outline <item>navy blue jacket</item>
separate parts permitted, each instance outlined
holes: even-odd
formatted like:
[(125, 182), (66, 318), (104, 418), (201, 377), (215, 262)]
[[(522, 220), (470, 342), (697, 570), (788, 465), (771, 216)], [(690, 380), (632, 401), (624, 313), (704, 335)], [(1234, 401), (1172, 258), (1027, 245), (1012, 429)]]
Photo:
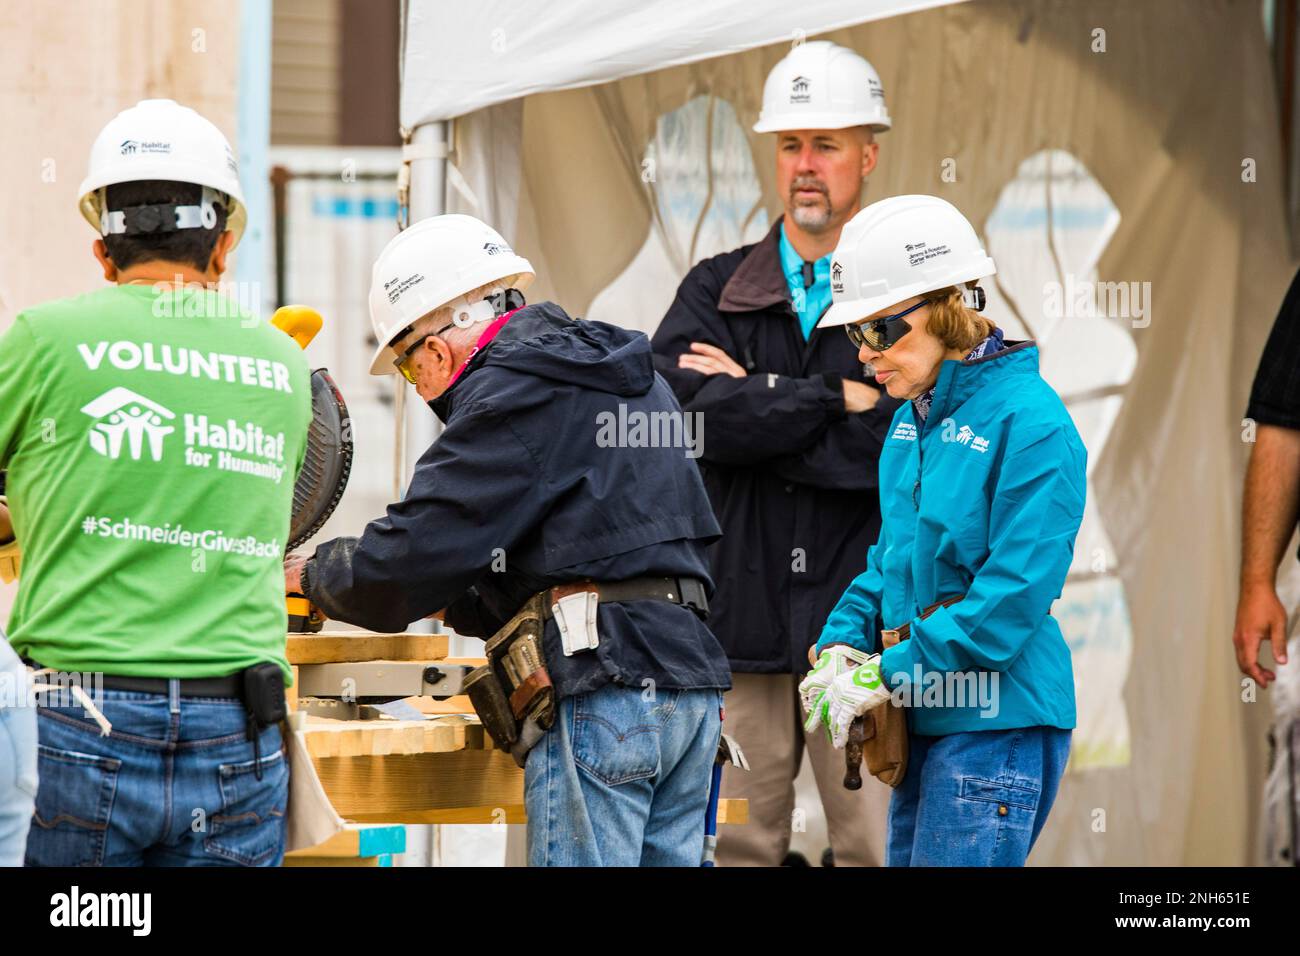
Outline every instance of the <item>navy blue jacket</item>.
[[(876, 466), (897, 402), (884, 394), (870, 412), (848, 415), (842, 391), (845, 379), (879, 386), (864, 376), (857, 352), (841, 328), (814, 329), (809, 340), (804, 340), (779, 259), (779, 220), (762, 241), (700, 262), (685, 277), (653, 340), (657, 368), (672, 387), (685, 410), (703, 415), (705, 442), (699, 463), (725, 535), (711, 550), (711, 570), (719, 593), (711, 603), (710, 625), (723, 644), (735, 672), (802, 673), (807, 670), (807, 649), (817, 638), (837, 600), (864, 565), (881, 526)], [(677, 367), (677, 359), (695, 340), (719, 346), (749, 373), (745, 378), (703, 374)]]
[[(378, 631), (401, 631), (410, 622), (447, 607), (446, 623), (463, 635), (490, 637), (533, 593), (558, 583), (586, 579), (614, 581), (644, 576), (694, 576), (711, 592), (705, 548), (720, 532), (695, 464), (682, 447), (608, 447), (607, 414), (634, 422), (636, 413), (681, 412), (671, 390), (655, 372), (649, 340), (642, 334), (595, 321), (575, 321), (550, 302), (527, 306), (515, 314), (447, 392), (429, 404), (447, 427), (418, 462), (406, 498), (367, 526), (361, 538), (340, 538), (320, 545), (306, 568), (307, 596), (329, 616)], [(598, 649), (564, 657), (554, 620), (547, 623), (542, 644), (559, 697), (592, 691), (610, 682), (641, 688), (647, 678), (663, 689), (729, 688), (727, 658), (706, 624), (689, 609), (656, 599), (600, 605)]]

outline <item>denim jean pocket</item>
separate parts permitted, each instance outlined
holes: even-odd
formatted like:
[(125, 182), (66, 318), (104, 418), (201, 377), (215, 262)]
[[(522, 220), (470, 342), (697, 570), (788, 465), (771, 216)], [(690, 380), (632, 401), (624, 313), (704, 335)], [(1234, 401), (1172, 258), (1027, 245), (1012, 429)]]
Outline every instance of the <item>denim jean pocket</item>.
[(283, 852), (285, 840), (285, 816), (288, 794), (288, 768), (282, 750), (275, 750), (261, 758), (261, 780), (256, 777), (256, 760), (219, 764), (218, 769), (222, 806), (209, 820), (209, 834), (204, 841), (205, 850), (211, 855), (243, 866), (274, 865)]
[(575, 761), (579, 768), (607, 786), (614, 786), (655, 776), (659, 771), (661, 760), (661, 726), (675, 707), (680, 691), (658, 692), (652, 701), (645, 700), (642, 691), (610, 685), (595, 692), (575, 697), (573, 705), (573, 751)]
[(39, 782), (26, 853), (26, 865), (56, 867), (103, 865), (107, 834), (122, 760), (51, 747), (40, 743), (38, 747), (38, 766)]
[(962, 778), (960, 795), (963, 799), (981, 803), (991, 804), (993, 812), (1000, 816), (1008, 816), (1013, 808), (1028, 811), (1032, 814), (1036, 809), (1039, 796), (1039, 789), (1021, 784), (1012, 784), (988, 780), (976, 777), (967, 776)]
[(1039, 789), (1022, 780), (1015, 783), (1000, 782), (974, 777), (963, 777), (959, 794), (962, 807), (959, 813), (966, 818), (964, 822), (969, 829), (986, 834), (986, 856), (977, 863), (967, 865), (996, 866), (1023, 866), (1030, 848), (1040, 795)]

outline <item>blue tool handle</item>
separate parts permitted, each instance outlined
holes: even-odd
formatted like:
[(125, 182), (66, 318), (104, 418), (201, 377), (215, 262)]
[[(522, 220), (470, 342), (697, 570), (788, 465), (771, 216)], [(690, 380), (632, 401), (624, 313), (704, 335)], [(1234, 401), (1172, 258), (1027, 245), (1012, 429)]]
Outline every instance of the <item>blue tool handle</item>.
[(706, 811), (704, 847), (701, 867), (713, 867), (717, 841), (717, 820), (722, 771), (722, 763), (715, 763), (712, 773), (711, 787)]

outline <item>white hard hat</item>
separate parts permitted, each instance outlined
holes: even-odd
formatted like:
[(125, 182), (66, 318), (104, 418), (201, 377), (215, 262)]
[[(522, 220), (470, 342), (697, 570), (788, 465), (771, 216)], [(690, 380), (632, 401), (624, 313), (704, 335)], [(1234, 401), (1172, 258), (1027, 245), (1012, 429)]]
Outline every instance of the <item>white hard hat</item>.
[(864, 208), (845, 224), (831, 259), (832, 304), (819, 322), (818, 327), (841, 326), (858, 321), (882, 309), (919, 295), (992, 275), (997, 271), (970, 222), (952, 204), (935, 196), (907, 195), (880, 200)]
[(371, 362), (371, 375), (394, 374), (397, 355), (389, 346), (415, 322), (441, 306), (452, 304), (474, 289), (499, 280), (503, 286), (524, 290), (536, 276), (530, 262), (516, 254), (500, 234), (473, 216), (450, 214), (423, 219), (396, 235), (381, 252), (373, 268), (369, 302), (371, 320), (378, 346)]
[(869, 62), (852, 50), (827, 41), (813, 41), (798, 45), (770, 71), (765, 82), (762, 109), (753, 130), (760, 133), (804, 129), (840, 129), (867, 124), (877, 131), (888, 130), (891, 125), (879, 76)]
[(149, 99), (121, 112), (102, 129), (91, 148), (88, 174), (79, 188), (81, 213), (101, 235), (124, 231), (124, 218), (119, 214), (109, 214), (104, 207), (105, 186), (147, 180), (177, 181), (206, 187), (201, 205), (176, 209), (179, 228), (211, 227), (216, 223), (212, 202), (218, 192), (227, 196), (227, 229), (233, 232), (236, 245), (243, 232), (247, 217), (234, 153), (220, 129), (197, 112), (167, 99)]

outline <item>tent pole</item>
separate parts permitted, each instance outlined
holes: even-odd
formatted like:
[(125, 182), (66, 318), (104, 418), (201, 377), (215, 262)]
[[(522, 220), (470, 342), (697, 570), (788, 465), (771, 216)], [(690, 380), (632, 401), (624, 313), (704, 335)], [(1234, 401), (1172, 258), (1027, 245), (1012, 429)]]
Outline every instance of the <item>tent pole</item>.
[[(403, 153), (410, 166), (409, 193), (409, 224), (444, 213), (449, 123), (438, 121), (416, 127)], [(416, 414), (406, 415), (407, 404), (404, 400), (394, 408), (400, 425), (395, 457), (397, 486), (401, 487), (406, 477), (406, 447), (413, 448), (418, 457), (434, 442), (440, 429), (434, 415), (420, 402), (413, 402)], [(428, 866), (442, 866), (441, 828), (435, 825), (428, 828)], [(408, 625), (408, 631), (430, 633), (441, 630), (441, 626), (432, 621), (424, 620)], [(409, 387), (401, 376), (396, 376), (397, 388), (404, 399)]]
[[(410, 166), (409, 192), (409, 223), (444, 213), (447, 153), (447, 123), (440, 121), (419, 126), (413, 131), (408, 145), (403, 148), (403, 158)], [(394, 408), (395, 423), (394, 474), (395, 499), (399, 500), (405, 497), (409, 457), (406, 450), (412, 449), (416, 459), (433, 443), (439, 431), (437, 420), (421, 401), (406, 401), (414, 392), (402, 376), (394, 376), (397, 397)], [(433, 632), (433, 621), (419, 621), (408, 626), (410, 632)], [(413, 407), (414, 413), (408, 414), (407, 407)]]
[[(409, 220), (412, 224), (422, 219), (442, 214), (445, 208), (445, 194), (447, 151), (447, 122), (439, 121), (415, 127), (409, 145), (403, 148), (404, 159), (410, 165), (409, 196)], [(394, 487), (398, 498), (404, 497), (408, 463), (407, 448), (414, 449), (417, 457), (432, 443), (437, 434), (436, 419), (422, 407), (413, 415), (406, 415), (407, 382), (397, 376), (398, 398), (394, 408), (397, 425), (394, 460)]]

